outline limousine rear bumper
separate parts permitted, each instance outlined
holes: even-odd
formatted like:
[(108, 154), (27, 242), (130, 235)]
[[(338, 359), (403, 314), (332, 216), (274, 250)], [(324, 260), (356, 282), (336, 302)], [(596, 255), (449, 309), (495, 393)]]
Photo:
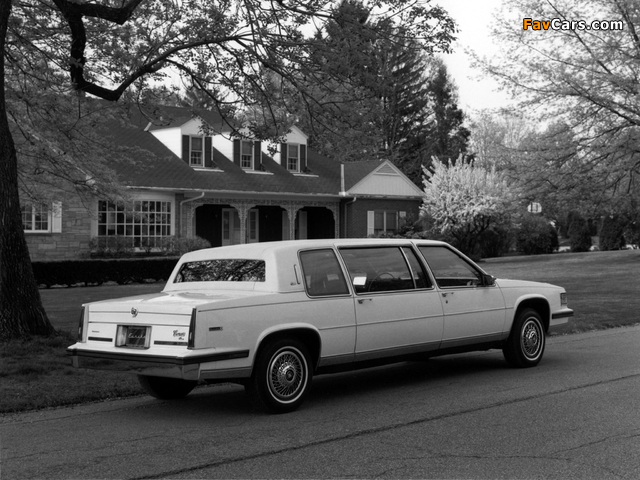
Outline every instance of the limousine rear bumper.
[(241, 350), (199, 355), (182, 356), (150, 355), (133, 354), (124, 352), (116, 352), (87, 350), (71, 347), (66, 352), (71, 358), (73, 367), (100, 370), (106, 370), (126, 372), (142, 375), (158, 376), (191, 380), (226, 378), (230, 377), (228, 372), (206, 368), (206, 376), (203, 376), (204, 364), (210, 368), (212, 362), (242, 358), (247, 358), (250, 350)]

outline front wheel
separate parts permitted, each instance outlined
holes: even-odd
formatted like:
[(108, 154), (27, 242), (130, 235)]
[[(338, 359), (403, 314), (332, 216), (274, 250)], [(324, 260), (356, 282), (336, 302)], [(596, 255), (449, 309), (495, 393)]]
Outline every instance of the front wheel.
[(138, 379), (142, 387), (147, 394), (159, 399), (177, 399), (182, 398), (189, 394), (197, 385), (198, 381), (190, 381), (181, 379), (161, 377), (138, 375)]
[(303, 402), (311, 383), (312, 375), (309, 366), (310, 362), (308, 349), (304, 344), (295, 339), (281, 339), (271, 342), (261, 349), (257, 357), (253, 375), (246, 385), (247, 392), (254, 407), (258, 410), (274, 413), (286, 413), (296, 410)]
[(525, 309), (519, 313), (514, 321), (510, 335), (506, 343), (503, 348), (503, 353), (505, 358), (510, 365), (515, 367), (524, 368), (536, 366), (540, 361), (543, 355), (546, 341), (544, 326), (540, 314), (536, 311), (532, 309)]

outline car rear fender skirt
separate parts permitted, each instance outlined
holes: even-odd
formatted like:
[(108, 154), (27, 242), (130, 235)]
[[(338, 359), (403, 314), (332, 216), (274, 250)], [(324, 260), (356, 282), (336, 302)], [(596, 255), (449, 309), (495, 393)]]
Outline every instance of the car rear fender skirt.
[(254, 357), (254, 363), (259, 354), (260, 349), (272, 341), (282, 338), (294, 338), (304, 343), (309, 350), (311, 357), (314, 371), (319, 363), (321, 348), (322, 347), (320, 334), (316, 328), (310, 325), (302, 324), (298, 325), (280, 325), (274, 330), (269, 330), (265, 331), (259, 340)]
[(546, 332), (549, 330), (550, 322), (550, 314), (551, 316), (550, 307), (548, 301), (545, 297), (541, 296), (529, 297), (521, 300), (516, 306), (514, 313), (514, 318), (517, 318), (519, 312), (527, 308), (531, 308), (537, 311), (540, 315), (544, 324), (544, 328)]

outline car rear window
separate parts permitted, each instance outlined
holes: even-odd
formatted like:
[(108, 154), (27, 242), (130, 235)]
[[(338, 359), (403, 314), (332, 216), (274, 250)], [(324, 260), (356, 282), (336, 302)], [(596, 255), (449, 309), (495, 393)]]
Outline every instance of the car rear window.
[(216, 260), (208, 260), (189, 262), (183, 264), (175, 279), (175, 283), (188, 282), (265, 282), (265, 263), (263, 260), (243, 259), (218, 259)]

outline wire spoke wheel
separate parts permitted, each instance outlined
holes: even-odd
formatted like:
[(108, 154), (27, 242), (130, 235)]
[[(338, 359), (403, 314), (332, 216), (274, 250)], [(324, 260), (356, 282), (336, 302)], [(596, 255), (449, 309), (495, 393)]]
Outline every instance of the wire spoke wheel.
[(503, 353), (505, 358), (509, 364), (515, 367), (524, 368), (533, 367), (539, 363), (543, 355), (546, 341), (544, 325), (540, 315), (535, 309), (527, 308), (519, 312), (513, 323), (511, 334), (503, 346)]
[(275, 413), (284, 413), (296, 410), (303, 402), (312, 380), (312, 372), (310, 368), (310, 356), (308, 347), (298, 339), (292, 338), (282, 338), (268, 342), (261, 348), (257, 357), (255, 371), (246, 386), (247, 392), (253, 405), (257, 410)]
[(292, 349), (287, 349), (278, 353), (272, 360), (267, 373), (269, 387), (273, 395), (282, 401), (290, 401), (296, 398), (306, 382), (305, 375), (306, 366), (301, 353)]
[(528, 319), (525, 323), (522, 329), (521, 340), (521, 348), (525, 356), (531, 359), (535, 359), (539, 354), (543, 344), (542, 339), (544, 334), (541, 330), (540, 324), (535, 320)]

